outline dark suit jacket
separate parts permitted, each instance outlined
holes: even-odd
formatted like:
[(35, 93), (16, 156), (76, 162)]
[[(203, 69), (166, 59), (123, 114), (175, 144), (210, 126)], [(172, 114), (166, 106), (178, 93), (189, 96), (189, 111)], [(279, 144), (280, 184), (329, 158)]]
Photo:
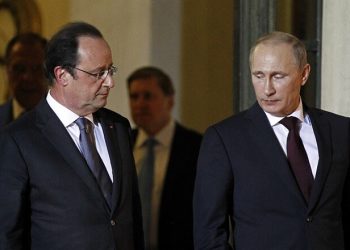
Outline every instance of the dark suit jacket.
[[(199, 133), (185, 128), (177, 123), (175, 129), (175, 133), (173, 138), (167, 171), (164, 182), (159, 214), (158, 239), (158, 244), (159, 250), (188, 250), (193, 249), (193, 226), (192, 205), (193, 191), (197, 159), (198, 154), (202, 137)], [(134, 142), (137, 135), (137, 130), (133, 130)]]
[(0, 249), (65, 250), (124, 250), (143, 249), (142, 221), (136, 175), (130, 140), (130, 127), (128, 121), (119, 115), (106, 109), (100, 109), (94, 115), (102, 124), (114, 174), (113, 191), (113, 204), (111, 209), (107, 206), (99, 187), (81, 154), (68, 133), (56, 115), (44, 99), (33, 111), (22, 116), (0, 133)]
[(211, 127), (206, 131), (199, 156), (194, 196), (194, 233), (196, 249), (229, 249), (228, 240), (228, 214), (232, 217), (233, 239), (235, 250), (337, 250), (350, 249), (349, 243), (350, 233), (349, 229), (350, 197), (349, 166), (350, 150), (349, 119), (330, 113), (316, 109), (311, 109), (306, 111), (310, 116), (315, 134), (319, 152), (319, 164), (309, 203), (305, 202), (291, 171), (288, 165), (287, 159), (271, 127), (265, 114), (256, 103), (252, 108)]
[(12, 99), (1, 105), (0, 106), (0, 127), (2, 127), (6, 125), (12, 121), (14, 120), (13, 117), (13, 110)]

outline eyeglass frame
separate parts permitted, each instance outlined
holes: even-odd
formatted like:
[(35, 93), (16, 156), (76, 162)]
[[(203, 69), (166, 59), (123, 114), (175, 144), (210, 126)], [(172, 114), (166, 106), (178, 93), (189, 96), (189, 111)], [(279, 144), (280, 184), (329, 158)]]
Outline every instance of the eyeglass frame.
[(93, 76), (97, 79), (95, 80), (105, 80), (109, 74), (112, 76), (116, 74), (118, 70), (119, 69), (115, 66), (113, 65), (108, 68), (109, 69), (101, 70), (100, 72), (96, 73), (92, 73), (79, 68), (72, 66), (68, 66), (74, 69), (78, 70), (91, 76)]

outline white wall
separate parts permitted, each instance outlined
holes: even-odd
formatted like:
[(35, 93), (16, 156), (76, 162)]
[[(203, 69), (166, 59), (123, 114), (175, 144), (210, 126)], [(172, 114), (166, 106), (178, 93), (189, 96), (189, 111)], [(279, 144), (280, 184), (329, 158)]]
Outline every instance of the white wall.
[(128, 95), (125, 80), (130, 71), (140, 65), (148, 64), (150, 60), (151, 36), (150, 28), (151, 16), (151, 0), (136, 0), (128, 1), (118, 0), (114, 1), (106, 0), (76, 0), (71, 2), (70, 10), (72, 21), (85, 21), (94, 25), (99, 28), (110, 45), (112, 50), (114, 63), (118, 68), (118, 73), (116, 79), (116, 85), (110, 94), (107, 107), (129, 118)]
[(321, 108), (327, 110), (347, 116), (350, 116), (350, 43), (350, 17), (349, 13), (350, 7), (350, 0), (323, 0), (323, 19), (322, 42), (322, 47), (321, 96)]

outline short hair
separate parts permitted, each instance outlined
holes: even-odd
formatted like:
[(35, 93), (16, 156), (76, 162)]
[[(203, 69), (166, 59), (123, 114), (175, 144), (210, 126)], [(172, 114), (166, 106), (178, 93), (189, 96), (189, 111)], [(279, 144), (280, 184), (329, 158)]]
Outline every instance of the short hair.
[(42, 47), (44, 51), (47, 44), (47, 39), (36, 33), (32, 32), (25, 32), (27, 33), (22, 33), (18, 34), (11, 39), (8, 43), (5, 50), (5, 63), (8, 64), (11, 58), (11, 54), (14, 46), (19, 43), (20, 44), (31, 45), (38, 44), (42, 46)]
[(69, 73), (75, 76), (73, 68), (75, 67), (79, 60), (77, 51), (79, 46), (79, 38), (83, 36), (101, 38), (103, 38), (103, 36), (97, 28), (90, 24), (83, 22), (71, 22), (62, 27), (52, 38), (48, 43), (46, 50), (45, 62), (44, 65), (45, 73), (51, 84), (52, 84), (55, 78), (54, 69), (57, 65), (67, 69)]
[(299, 67), (299, 68), (303, 68), (308, 62), (307, 61), (307, 52), (305, 46), (302, 41), (293, 35), (288, 33), (276, 31), (269, 33), (257, 39), (257, 40), (250, 50), (249, 61), (251, 65), (252, 61), (252, 58), (255, 50), (258, 45), (263, 44), (270, 44), (274, 45), (281, 44), (288, 44), (292, 46), (294, 56)]
[(158, 68), (150, 66), (146, 66), (138, 69), (133, 72), (127, 79), (128, 88), (130, 89), (131, 82), (135, 80), (142, 79), (147, 79), (154, 78), (156, 79), (158, 84), (162, 91), (166, 96), (170, 96), (174, 95), (175, 91), (173, 85), (173, 84), (170, 78), (165, 72)]

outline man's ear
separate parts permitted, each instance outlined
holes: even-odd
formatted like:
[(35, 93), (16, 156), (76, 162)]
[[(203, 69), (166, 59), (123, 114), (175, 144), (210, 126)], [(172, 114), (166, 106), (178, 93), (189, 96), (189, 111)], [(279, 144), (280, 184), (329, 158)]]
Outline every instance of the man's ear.
[(54, 69), (55, 79), (56, 77), (56, 82), (61, 85), (65, 86), (67, 85), (69, 81), (68, 80), (71, 76), (71, 74), (66, 69), (61, 66), (56, 66)]
[(304, 86), (307, 81), (310, 74), (311, 68), (310, 64), (306, 64), (303, 69), (302, 74), (302, 84), (300, 85)]

